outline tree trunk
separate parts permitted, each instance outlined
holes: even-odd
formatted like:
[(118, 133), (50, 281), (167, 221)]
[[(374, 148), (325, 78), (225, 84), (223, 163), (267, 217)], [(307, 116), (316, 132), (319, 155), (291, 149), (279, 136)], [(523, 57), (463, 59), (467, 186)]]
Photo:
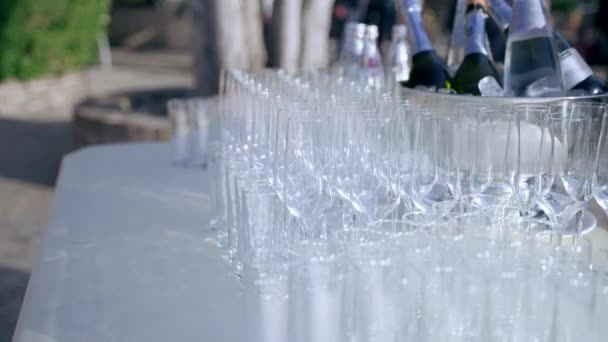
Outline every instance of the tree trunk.
[(330, 29), (333, 4), (333, 0), (304, 0), (302, 27), (302, 36), (300, 66), (303, 71), (309, 71), (327, 67), (329, 59), (329, 33)]
[(247, 0), (242, 2), (244, 7), (243, 10), (243, 26), (245, 37), (245, 45), (248, 49), (249, 58), (248, 59), (248, 69), (255, 70), (259, 70), (265, 67), (267, 57), (264, 42), (262, 22), (263, 24), (261, 1)]
[(215, 5), (212, 1), (198, 0), (193, 0), (191, 3), (192, 25), (192, 35), (193, 67), (195, 82), (195, 87), (198, 93), (203, 96), (210, 96), (218, 92), (219, 80), (219, 73), (215, 71), (221, 68), (218, 54), (215, 53), (216, 47), (216, 29), (215, 16), (208, 13), (214, 13), (215, 9)]
[(261, 68), (264, 64), (265, 57), (259, 3), (255, 1), (231, 0), (191, 0), (192, 17), (193, 63), (197, 93), (203, 96), (210, 96), (218, 93), (220, 71), (224, 68), (238, 69)]
[(272, 28), (273, 36), (270, 54), (271, 54), (270, 65), (274, 67), (280, 67), (288, 71), (293, 72), (298, 70), (299, 66), (301, 39), (302, 0), (276, 0), (274, 4), (272, 24)]

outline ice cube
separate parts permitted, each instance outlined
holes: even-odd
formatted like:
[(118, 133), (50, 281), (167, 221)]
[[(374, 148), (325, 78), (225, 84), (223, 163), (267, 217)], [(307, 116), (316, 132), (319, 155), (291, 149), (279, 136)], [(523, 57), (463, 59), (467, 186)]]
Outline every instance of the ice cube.
[(482, 96), (489, 97), (504, 97), (504, 92), (502, 88), (496, 79), (492, 76), (486, 76), (480, 80), (478, 84), (478, 88), (480, 91)]
[(553, 76), (547, 76), (539, 79), (527, 86), (523, 96), (528, 97), (557, 97), (562, 96), (562, 92), (558, 82)]

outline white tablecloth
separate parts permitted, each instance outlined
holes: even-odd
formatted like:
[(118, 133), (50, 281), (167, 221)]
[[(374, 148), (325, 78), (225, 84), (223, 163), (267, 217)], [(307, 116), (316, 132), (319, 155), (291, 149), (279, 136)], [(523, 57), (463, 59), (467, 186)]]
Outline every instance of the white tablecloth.
[(170, 167), (170, 148), (163, 144), (133, 144), (87, 148), (67, 156), (63, 162), (48, 229), (42, 243), (39, 261), (32, 273), (13, 342), (65, 342), (126, 341), (133, 342), (204, 341), (213, 342), (246, 341), (243, 330), (242, 289), (229, 264), (223, 260), (219, 249), (206, 240), (205, 220), (208, 203), (206, 193), (206, 176), (203, 171)]
[[(107, 342), (111, 341), (146, 342), (192, 341), (207, 342), (248, 342), (244, 327), (243, 290), (230, 265), (222, 259), (220, 250), (207, 240), (206, 221), (208, 206), (206, 191), (206, 176), (203, 171), (170, 167), (171, 149), (165, 144), (132, 144), (88, 148), (70, 155), (64, 159), (49, 225), (41, 247), (39, 261), (32, 274), (13, 342)], [(597, 247), (608, 247), (608, 235), (604, 229), (596, 229), (590, 236)], [(596, 210), (601, 226), (606, 227), (605, 217)]]

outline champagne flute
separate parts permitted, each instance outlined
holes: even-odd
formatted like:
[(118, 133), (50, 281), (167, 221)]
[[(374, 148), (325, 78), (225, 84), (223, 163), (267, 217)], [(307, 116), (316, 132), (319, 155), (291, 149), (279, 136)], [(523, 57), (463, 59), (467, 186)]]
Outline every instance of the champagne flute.
[[(511, 199), (517, 195), (519, 174), (520, 132), (519, 120), (516, 113), (509, 110), (497, 109), (482, 109), (477, 132), (480, 136), (481, 145), (475, 163), (472, 179), (473, 193), (480, 198), (484, 205), (495, 208), (499, 211), (506, 206)], [(496, 211), (495, 216), (501, 213)]]
[(584, 209), (590, 197), (590, 178), (589, 171), (592, 167), (591, 163), (589, 138), (591, 122), (590, 116), (586, 112), (569, 110), (565, 113), (551, 113), (551, 127), (554, 137), (554, 150), (551, 175), (554, 179), (553, 185), (550, 191), (541, 197), (540, 206), (553, 223), (553, 228), (557, 236), (557, 244), (560, 244), (568, 222)]
[(416, 131), (416, 150), (417, 154), (415, 158), (412, 182), (412, 192), (415, 205), (428, 215), (437, 218), (442, 217), (455, 206), (460, 197), (459, 170), (459, 143), (459, 128), (457, 115), (431, 112), (418, 113)]
[(520, 166), (517, 201), (522, 216), (527, 217), (533, 216), (532, 212), (538, 203), (539, 196), (549, 191), (552, 185), (551, 170), (551, 161), (553, 150), (553, 140), (552, 131), (549, 127), (551, 108), (547, 106), (531, 104), (514, 105), (513, 111), (517, 114), (520, 121)]
[(593, 194), (598, 204), (603, 208), (608, 216), (608, 111), (603, 116), (601, 127), (601, 132), (598, 140), (595, 158), (595, 161), (592, 185)]

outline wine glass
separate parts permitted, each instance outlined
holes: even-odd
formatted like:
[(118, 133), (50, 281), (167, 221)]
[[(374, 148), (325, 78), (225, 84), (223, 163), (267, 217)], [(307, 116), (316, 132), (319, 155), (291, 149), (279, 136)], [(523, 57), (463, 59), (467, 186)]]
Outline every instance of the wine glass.
[(592, 185), (593, 194), (596, 200), (606, 213), (608, 216), (608, 112), (603, 114), (600, 134), (597, 145)]
[(441, 217), (451, 210), (460, 198), (459, 169), (458, 163), (459, 159), (459, 130), (458, 117), (454, 114), (431, 112), (423, 112), (417, 114), (415, 146), (416, 155), (414, 161), (412, 188), (413, 201), (418, 208), (427, 214), (436, 218)]
[(326, 125), (326, 121), (309, 112), (300, 112), (291, 116), (287, 123), (285, 159), (285, 165), (283, 171), (283, 202), (291, 214), (298, 219), (302, 226), (302, 238), (307, 239), (315, 237), (314, 229), (322, 217), (322, 213), (332, 204), (327, 187), (327, 183), (323, 181), (323, 173), (327, 165), (325, 137), (321, 134), (322, 130), (322, 125)]
[(467, 196), (472, 194), (472, 182), (471, 177), (479, 150), (483, 142), (479, 140), (482, 137), (478, 134), (480, 118), (480, 107), (478, 103), (465, 102), (457, 104), (455, 112), (457, 114), (460, 128), (459, 129), (461, 135), (459, 148), (460, 164), (459, 170), (461, 175), (459, 177), (462, 196)]
[(413, 170), (413, 165), (415, 153), (415, 139), (416, 117), (414, 113), (417, 109), (405, 100), (399, 100), (399, 107), (396, 111), (397, 137), (397, 154), (398, 180), (401, 202), (407, 212), (414, 211), (415, 206), (411, 198), (411, 181)]
[(505, 206), (517, 194), (519, 174), (520, 132), (519, 120), (516, 114), (510, 110), (496, 109), (481, 109), (477, 133), (479, 137), (480, 145), (475, 161), (472, 178), (472, 191), (485, 206), (499, 209)]
[(357, 114), (356, 123), (357, 123), (355, 139), (356, 158), (352, 158), (352, 180), (350, 190), (350, 201), (355, 209), (367, 223), (382, 219), (391, 213), (399, 205), (400, 193), (398, 187), (398, 178), (396, 138), (397, 131), (396, 118), (391, 115), (386, 115), (372, 111), (364, 111)]
[(569, 221), (584, 210), (591, 195), (590, 179), (590, 171), (592, 167), (589, 136), (591, 123), (591, 119), (587, 112), (569, 109), (565, 112), (551, 113), (551, 127), (554, 137), (554, 150), (551, 168), (551, 175), (554, 179), (553, 185), (550, 191), (541, 197), (540, 206), (550, 219), (557, 236), (557, 243), (561, 245), (561, 238)]
[(519, 155), (520, 159), (517, 201), (520, 211), (524, 217), (535, 216), (532, 212), (534, 208), (538, 203), (539, 196), (548, 192), (552, 186), (551, 169), (551, 161), (553, 150), (553, 141), (552, 130), (549, 129), (551, 107), (547, 106), (531, 104), (522, 104), (513, 107), (514, 112), (518, 115), (520, 122), (520, 150)]

